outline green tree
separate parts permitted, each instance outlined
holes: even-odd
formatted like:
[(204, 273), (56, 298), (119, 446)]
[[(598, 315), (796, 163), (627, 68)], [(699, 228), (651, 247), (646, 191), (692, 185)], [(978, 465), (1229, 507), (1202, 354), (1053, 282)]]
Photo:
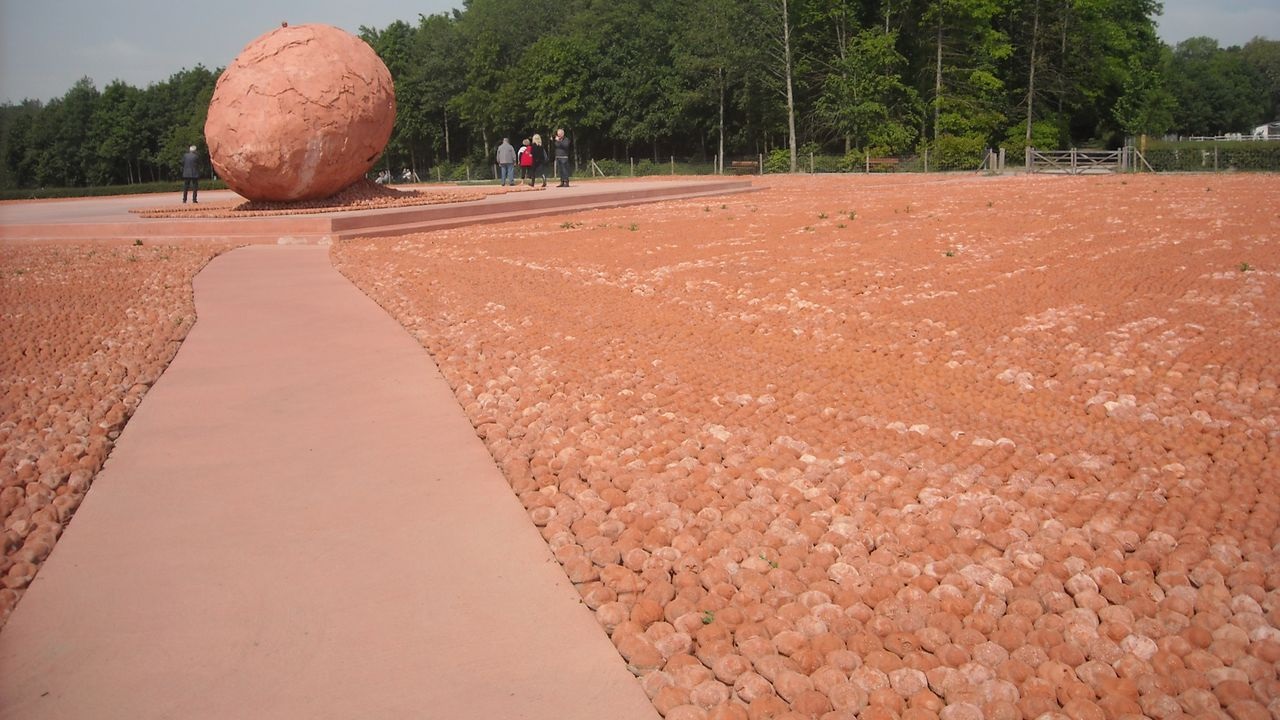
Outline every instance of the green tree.
[(86, 141), (91, 132), (92, 120), (100, 95), (91, 78), (83, 77), (63, 97), (56, 117), (58, 121), (52, 139), (52, 152), (57, 156), (48, 160), (51, 164), (51, 183), (69, 187), (84, 185), (94, 162), (93, 150)]
[(425, 170), (431, 154), (438, 149), (447, 160), (450, 155), (449, 103), (466, 90), (465, 77), (466, 68), (458, 26), (459, 12), (419, 16), (417, 26), (411, 26), (403, 21), (393, 22), (382, 30), (361, 26), (360, 35), (375, 51), (387, 66), (395, 85), (397, 112), (392, 134), (384, 155), (387, 168), (402, 164), (405, 157), (413, 171)]
[[(800, 146), (831, 149), (841, 143), (895, 152), (929, 137), (940, 161), (960, 168), (976, 161), (986, 143), (1000, 139), (1016, 144), (1118, 143), (1124, 134), (1172, 129), (1185, 133), (1243, 132), (1280, 113), (1280, 44), (1263, 38), (1227, 50), (1194, 38), (1166, 55), (1154, 32), (1159, 0), (697, 0), (464, 0), (459, 10), (360, 30), (386, 63), (396, 83), (398, 113), (386, 159), (418, 168), (432, 159), (488, 158), (493, 139), (565, 127), (574, 135), (575, 149), (590, 156), (606, 148), (615, 157), (643, 144), (659, 154), (781, 153), (786, 168), (797, 158)], [(132, 182), (176, 177), (179, 157), (188, 144), (200, 145), (205, 113), (216, 74), (197, 66), (140, 90), (115, 82), (100, 95), (87, 80), (52, 102), (0, 107), (0, 185)]]
[(1255, 37), (1243, 46), (1241, 53), (1242, 58), (1257, 74), (1266, 90), (1268, 105), (1265, 117), (1268, 121), (1280, 119), (1280, 40), (1271, 40), (1261, 37)]
[(139, 151), (143, 180), (175, 179), (179, 176), (181, 157), (189, 145), (204, 147), (203, 130), (209, 104), (218, 74), (198, 65), (194, 68), (180, 70), (165, 80), (148, 86), (136, 100), (134, 120), (141, 140)]
[(169, 79), (169, 96), (172, 110), (168, 132), (164, 135), (158, 159), (162, 167), (162, 176), (171, 179), (180, 178), (181, 158), (190, 146), (205, 147), (204, 128), (213, 91), (216, 83), (217, 75), (198, 64), (195, 68), (181, 70)]
[(1155, 17), (1161, 11), (1158, 0), (1075, 0), (1063, 26), (1067, 30), (1065, 56), (1067, 85), (1064, 89), (1070, 102), (1064, 115), (1068, 117), (1071, 136), (1081, 139), (1096, 138), (1118, 145), (1119, 138), (1113, 137), (1121, 132), (1114, 109), (1121, 97), (1137, 88), (1151, 88), (1142, 78), (1130, 79), (1130, 70), (1154, 67), (1158, 64), (1162, 46), (1155, 33)]
[(1005, 124), (1004, 101), (1005, 82), (998, 70), (998, 63), (1009, 56), (1012, 50), (1007, 34), (995, 25), (994, 20), (1007, 11), (1006, 0), (928, 0), (922, 18), (923, 26), (930, 28), (933, 38), (932, 54), (934, 59), (932, 96), (933, 136), (935, 143), (944, 135), (962, 136), (982, 142)]
[(1174, 99), (1164, 87), (1164, 80), (1157, 63), (1147, 62), (1135, 56), (1130, 62), (1123, 94), (1116, 103), (1113, 111), (1116, 122), (1127, 136), (1159, 135), (1168, 131), (1173, 124)]
[(902, 74), (907, 59), (897, 51), (897, 31), (886, 33), (877, 28), (860, 31), (851, 37), (837, 65), (837, 71), (827, 75), (822, 95), (818, 102), (818, 111), (827, 118), (831, 125), (847, 137), (859, 148), (875, 147), (877, 154), (904, 152), (914, 144), (918, 136), (921, 107), (918, 93), (904, 81)]
[(1267, 95), (1264, 80), (1246, 60), (1240, 48), (1221, 49), (1216, 40), (1206, 37), (1194, 37), (1179, 43), (1175, 48), (1170, 62), (1168, 75), (1176, 104), (1173, 111), (1174, 128), (1179, 134), (1212, 136), (1233, 132), (1246, 132), (1267, 119)]
[[(665, 0), (629, 0), (599, 6), (592, 14), (581, 17), (590, 20), (590, 25), (572, 24), (569, 32), (586, 40), (585, 45), (593, 47), (596, 55), (590, 86), (598, 96), (600, 107), (606, 118), (601, 129), (613, 140), (629, 147), (649, 143), (652, 149), (654, 160), (658, 160), (658, 140), (672, 138), (678, 132), (677, 123), (681, 96), (679, 75), (673, 63), (673, 17), (680, 12), (680, 4)], [(579, 139), (579, 148), (589, 151), (592, 137), (586, 143)], [(606, 43), (595, 38), (608, 38)]]
[(416, 39), (416, 30), (404, 21), (396, 20), (382, 30), (361, 26), (358, 34), (378, 55), (391, 74), (395, 91), (396, 113), (391, 135), (383, 155), (388, 161), (388, 170), (391, 164), (402, 165), (402, 157), (408, 156), (410, 165), (416, 170), (415, 146), (419, 140), (414, 134), (422, 129), (420, 112), (405, 109), (420, 106), (417, 57), (415, 57)]
[(796, 172), (798, 165), (798, 153), (796, 85), (796, 41), (793, 37), (795, 22), (792, 12), (796, 0), (759, 0), (758, 13), (760, 20), (760, 41), (767, 58), (762, 64), (764, 78), (768, 78), (770, 87), (784, 103), (782, 107), (784, 114), (790, 172)]
[(584, 133), (600, 132), (605, 128), (609, 118), (593, 86), (598, 57), (596, 46), (581, 35), (546, 35), (528, 48), (523, 57), (517, 73), (524, 89), (525, 103), (530, 125), (536, 128), (550, 128), (564, 127), (572, 131), (576, 140)]
[(458, 29), (458, 14), (422, 15), (415, 36), (413, 56), (416, 63), (407, 82), (411, 85), (410, 96), (402, 103), (399, 113), (405, 115), (404, 128), (413, 141), (426, 143), (427, 153), (432, 148), (443, 150), (443, 158), (449, 159), (449, 117), (448, 106), (451, 98), (457, 96), (465, 89), (462, 39)]
[(846, 154), (855, 140), (835, 120), (824, 103), (831, 88), (849, 86), (849, 78), (843, 77), (850, 61), (849, 54), (851, 42), (863, 26), (858, 19), (866, 4), (857, 0), (796, 0), (794, 6), (795, 27), (794, 31), (798, 104), (803, 118), (802, 126), (811, 142), (829, 139), (833, 134), (842, 137)]
[(464, 126), (481, 137), (484, 157), (490, 156), (491, 134), (518, 120), (520, 101), (529, 96), (523, 85), (525, 80), (515, 72), (522, 56), (540, 38), (551, 31), (564, 9), (550, 0), (469, 0), (457, 24), (463, 40), (461, 48), (465, 59), (464, 89), (453, 97), (449, 105), (457, 114)]
[(398, 20), (391, 23), (382, 31), (362, 25), (358, 31), (359, 37), (372, 48), (382, 61), (394, 79), (405, 76), (414, 64), (413, 49), (414, 30), (406, 21)]
[(1119, 99), (1129, 92), (1131, 104), (1136, 89), (1150, 86), (1140, 78), (1130, 78), (1135, 58), (1142, 58), (1151, 67), (1158, 61), (1161, 45), (1155, 35), (1154, 17), (1159, 13), (1159, 4), (1153, 0), (1036, 0), (1012, 4), (1009, 13), (996, 20), (997, 26), (1005, 28), (1014, 46), (1001, 71), (1009, 86), (1009, 118), (1018, 118), (1024, 145), (1029, 128), (1047, 138), (1046, 122), (1059, 128), (1059, 142), (1084, 141), (1095, 138), (1113, 142), (1121, 131), (1114, 110)]
[(124, 183), (132, 184), (140, 180), (137, 164), (141, 147), (141, 140), (137, 118), (137, 106), (141, 93), (136, 88), (117, 80), (108, 85), (102, 94), (92, 117), (90, 134), (88, 140), (95, 157), (89, 176), (90, 183), (96, 185)]
[[(726, 151), (726, 117), (730, 109), (729, 90), (760, 66), (759, 44), (751, 42), (749, 28), (758, 27), (758, 20), (751, 12), (756, 6), (734, 0), (706, 0), (680, 6), (682, 11), (678, 18), (679, 40), (673, 49), (674, 63), (679, 75), (681, 94), (677, 104), (686, 127), (715, 127), (717, 155), (723, 161)], [(708, 118), (705, 110), (711, 110), (713, 114)]]
[(480, 132), (484, 138), (485, 154), (488, 154), (488, 132), (502, 124), (502, 115), (500, 111), (499, 92), (503, 85), (503, 78), (510, 75), (510, 69), (500, 66), (496, 60), (498, 44), (489, 36), (471, 41), (467, 54), (466, 88), (448, 103), (457, 113), (462, 122), (472, 130)]
[(5, 103), (0, 106), (0, 189), (11, 189), (17, 187), (17, 180), (9, 160), (16, 134), (14, 130), (15, 121), (18, 116), (14, 105)]
[(35, 158), (34, 150), (36, 130), (40, 123), (40, 118), (44, 111), (44, 106), (40, 101), (28, 99), (17, 105), (4, 104), (0, 108), (0, 161), (3, 165), (0, 176), (0, 187), (8, 188), (31, 187), (35, 185), (33, 162)]
[(62, 98), (55, 98), (44, 105), (36, 116), (27, 134), (20, 163), (23, 173), (32, 187), (52, 187), (65, 186), (68, 173), (68, 161), (59, 139), (64, 113), (64, 104)]

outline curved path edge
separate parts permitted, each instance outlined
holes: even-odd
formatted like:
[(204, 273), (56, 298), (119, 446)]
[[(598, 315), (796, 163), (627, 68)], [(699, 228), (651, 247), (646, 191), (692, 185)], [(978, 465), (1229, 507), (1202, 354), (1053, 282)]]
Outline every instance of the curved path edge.
[(333, 268), (324, 246), (249, 246), (221, 255), (195, 278), (198, 320), (173, 361), (130, 420), (92, 489), (0, 636), (0, 718), (604, 718), (657, 720), (656, 712), (566, 578), (463, 414), (430, 357), (404, 330)]

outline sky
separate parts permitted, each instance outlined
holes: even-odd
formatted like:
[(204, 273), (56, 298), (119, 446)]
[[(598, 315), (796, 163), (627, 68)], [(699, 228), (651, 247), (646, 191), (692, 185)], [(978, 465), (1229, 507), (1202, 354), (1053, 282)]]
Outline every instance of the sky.
[(1218, 39), (1220, 46), (1243, 45), (1256, 36), (1280, 41), (1280, 3), (1275, 0), (1163, 0), (1163, 14), (1157, 20), (1159, 37), (1168, 44), (1175, 44), (1190, 37), (1206, 36)]
[(416, 24), (419, 14), (437, 14), (462, 6), (462, 0), (246, 0), (181, 2), (173, 0), (0, 0), (0, 102), (16, 103), (28, 98), (46, 101), (64, 95), (80, 77), (91, 77), (100, 91), (116, 78), (139, 88), (165, 80), (182, 69), (202, 65), (210, 70), (228, 65), (250, 41), (287, 21), (291, 25), (318, 23), (333, 25), (357, 35), (360, 25), (382, 29), (397, 19)]
[[(139, 88), (162, 81), (182, 69), (202, 65), (211, 70), (226, 66), (250, 41), (286, 21), (292, 24), (327, 23), (355, 33), (361, 25), (382, 29), (397, 19), (416, 23), (419, 14), (433, 14), (461, 7), (462, 0), (259, 0), (255, 2), (177, 2), (173, 0), (0, 0), (0, 102), (16, 103), (28, 97), (45, 101), (62, 96), (81, 77), (89, 76), (100, 91), (116, 78)], [(1257, 35), (1280, 41), (1280, 3), (1275, 0), (1164, 0), (1164, 14), (1158, 21), (1159, 36), (1171, 45), (1192, 36), (1208, 35), (1224, 46), (1241, 45)]]

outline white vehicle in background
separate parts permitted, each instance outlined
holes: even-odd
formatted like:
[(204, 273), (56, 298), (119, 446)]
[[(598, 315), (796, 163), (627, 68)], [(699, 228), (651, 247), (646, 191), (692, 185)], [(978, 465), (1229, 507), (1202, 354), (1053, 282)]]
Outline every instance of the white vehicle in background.
[(1253, 131), (1252, 138), (1256, 140), (1280, 140), (1280, 120), (1256, 127)]

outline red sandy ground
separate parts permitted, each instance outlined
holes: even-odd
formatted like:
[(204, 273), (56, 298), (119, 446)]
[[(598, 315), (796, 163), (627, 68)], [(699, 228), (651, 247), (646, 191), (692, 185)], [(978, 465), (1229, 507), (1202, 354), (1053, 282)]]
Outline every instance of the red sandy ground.
[(137, 246), (126, 242), (45, 243), (0, 243), (0, 446), (0, 550), (0, 627), (37, 571), (107, 457), (118, 434), (146, 391), (168, 364), (195, 319), (191, 279), (215, 255), (233, 246), (225, 243)]
[[(931, 718), (1280, 716), (1280, 364), (1280, 222), (1275, 175), (1094, 177), (854, 176), (756, 179), (763, 192), (617, 209), (334, 246), (334, 263), (427, 346), (548, 543), (658, 708), (668, 718)], [(0, 613), (8, 612), (108, 451), (110, 440), (190, 326), (190, 277), (224, 245), (143, 246), (0, 245), (3, 375), (0, 379), (0, 509), (5, 528)]]
[(333, 252), (337, 266), (402, 322), (436, 357), (467, 413), (566, 570), (662, 713), (671, 718), (862, 717), (1033, 718), (1051, 710), (1073, 717), (1267, 716), (1280, 710), (1280, 447), (1280, 243), (1279, 178), (1255, 175), (1104, 178), (840, 177), (768, 179), (762, 193), (591, 212), (546, 220), (340, 244)]
[(385, 209), (480, 200), (489, 195), (543, 190), (522, 184), (518, 186), (473, 186), (469, 188), (454, 186), (433, 187), (428, 189), (399, 189), (379, 185), (367, 179), (355, 183), (331, 197), (313, 201), (279, 202), (249, 201), (195, 204), (135, 210), (140, 216), (148, 218), (227, 218), (311, 214), (336, 211)]

